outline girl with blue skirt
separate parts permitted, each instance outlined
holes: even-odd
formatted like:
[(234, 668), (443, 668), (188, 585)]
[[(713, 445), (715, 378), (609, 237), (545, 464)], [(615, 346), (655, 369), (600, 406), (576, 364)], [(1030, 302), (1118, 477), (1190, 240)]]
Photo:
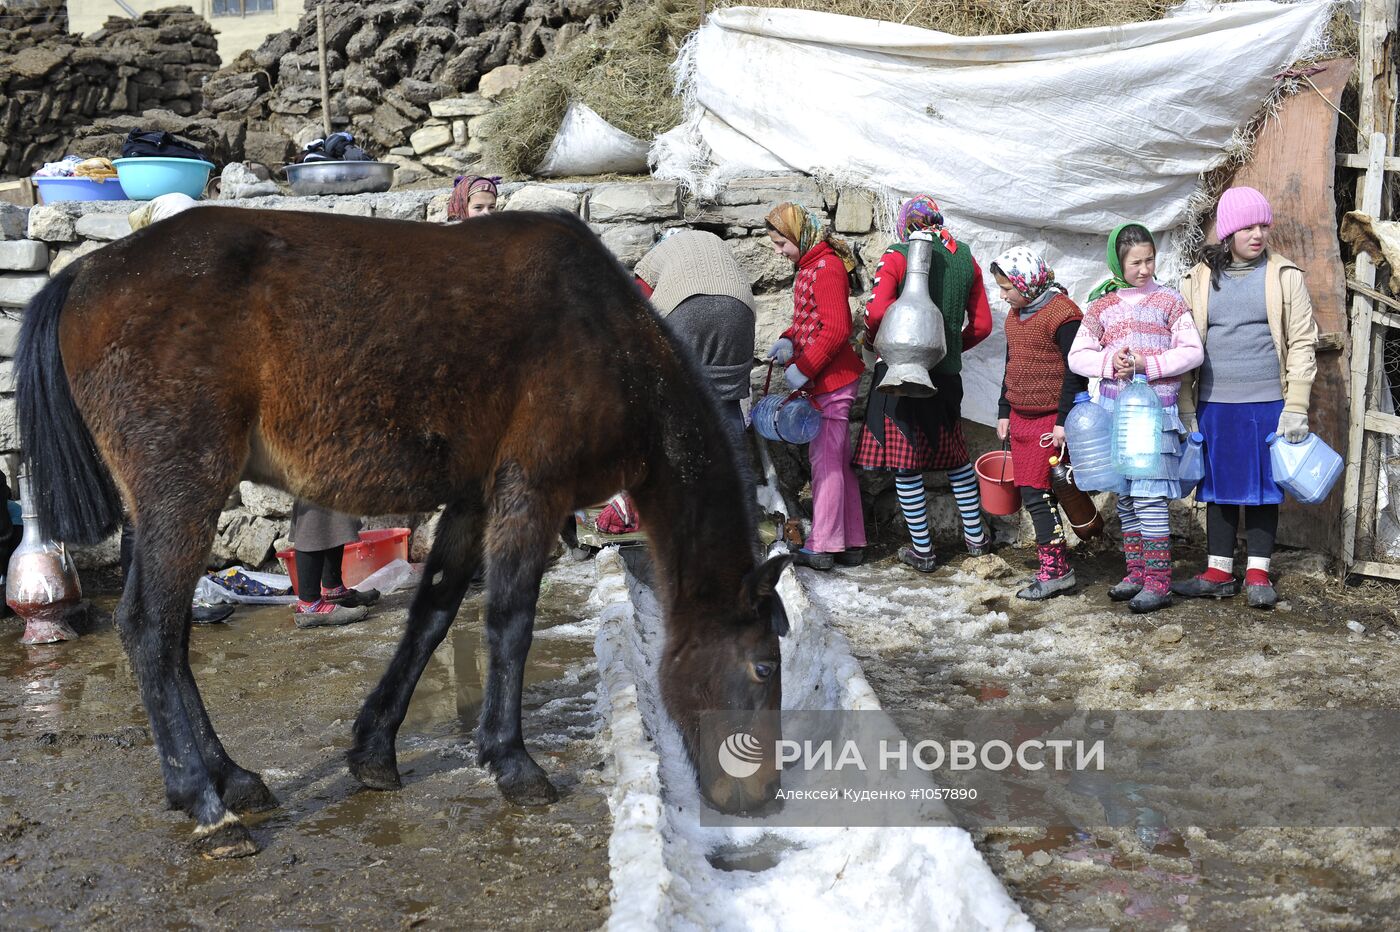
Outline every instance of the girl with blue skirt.
[(1250, 607), (1269, 609), (1278, 601), (1269, 574), (1283, 492), (1273, 479), (1267, 437), (1276, 433), (1291, 443), (1306, 439), (1311, 388), (1316, 372), (1317, 328), (1302, 269), (1267, 248), (1272, 216), (1270, 203), (1255, 188), (1239, 187), (1225, 191), (1218, 206), (1216, 224), (1217, 244), (1207, 248), (1205, 260), (1194, 267), (1182, 283), (1205, 349), (1205, 361), (1198, 376), (1188, 376), (1183, 385), (1181, 407), (1188, 422), (1194, 416), (1205, 439), (1205, 474), (1196, 499), (1207, 503), (1208, 562), (1204, 573), (1173, 585), (1173, 591), (1181, 596), (1225, 598), (1238, 594), (1241, 587), (1233, 572), (1240, 511), (1244, 511), (1248, 561), (1243, 585)]

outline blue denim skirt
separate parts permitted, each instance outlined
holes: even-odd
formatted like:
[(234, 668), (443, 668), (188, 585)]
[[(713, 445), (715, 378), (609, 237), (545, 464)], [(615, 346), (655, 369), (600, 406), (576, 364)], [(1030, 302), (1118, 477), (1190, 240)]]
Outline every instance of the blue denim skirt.
[(1273, 481), (1270, 454), (1265, 438), (1276, 430), (1284, 401), (1241, 403), (1202, 402), (1198, 407), (1198, 427), (1204, 438), (1204, 478), (1196, 494), (1197, 501), (1231, 505), (1255, 505), (1278, 504), (1283, 501), (1283, 490)]

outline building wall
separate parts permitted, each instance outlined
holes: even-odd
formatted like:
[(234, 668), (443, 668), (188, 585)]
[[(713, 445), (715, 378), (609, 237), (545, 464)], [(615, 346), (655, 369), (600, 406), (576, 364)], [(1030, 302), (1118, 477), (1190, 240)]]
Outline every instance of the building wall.
[[(273, 8), (270, 12), (255, 12), (242, 15), (214, 14), (215, 0), (186, 0), (186, 4), (209, 21), (218, 33), (219, 51), (223, 63), (227, 64), (243, 51), (258, 47), (267, 36), (296, 26), (304, 10), (304, 0), (247, 0), (250, 8), (256, 2)], [(130, 15), (116, 0), (68, 0), (67, 6), (71, 31), (86, 34), (100, 29), (109, 17)], [(171, 5), (171, 0), (125, 0), (125, 4), (139, 14)], [(236, 2), (220, 3), (219, 8), (239, 6)]]

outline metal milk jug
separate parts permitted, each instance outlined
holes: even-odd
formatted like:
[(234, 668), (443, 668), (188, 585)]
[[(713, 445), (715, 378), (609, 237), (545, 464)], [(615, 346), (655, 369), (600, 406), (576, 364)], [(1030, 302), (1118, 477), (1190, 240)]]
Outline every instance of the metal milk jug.
[(75, 639), (78, 635), (64, 619), (67, 610), (79, 602), (82, 596), (77, 570), (64, 544), (43, 537), (34, 509), (29, 479), (26, 475), (19, 483), (24, 526), (23, 539), (11, 557), (7, 568), (5, 585), (6, 603), (27, 623), (21, 644), (42, 644)]
[(887, 374), (877, 387), (881, 392), (910, 397), (930, 397), (937, 393), (928, 373), (946, 356), (946, 340), (942, 313), (929, 294), (929, 272), (934, 247), (933, 234), (918, 232), (909, 236), (906, 275), (900, 296), (887, 311), (877, 333), (875, 347), (888, 367)]

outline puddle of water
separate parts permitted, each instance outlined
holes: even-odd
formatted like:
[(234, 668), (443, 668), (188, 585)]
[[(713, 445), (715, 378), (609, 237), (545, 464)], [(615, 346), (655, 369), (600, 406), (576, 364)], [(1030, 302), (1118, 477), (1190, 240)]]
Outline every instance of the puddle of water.
[(1008, 689), (988, 683), (972, 683), (961, 686), (964, 693), (980, 702), (990, 702), (1008, 697), (1010, 694)]
[(707, 862), (716, 869), (728, 872), (742, 872), (759, 873), (776, 867), (785, 855), (797, 848), (795, 845), (770, 835), (766, 835), (752, 845), (733, 848), (720, 848), (706, 855)]
[[(263, 850), (255, 859), (215, 863), (187, 857), (188, 821), (163, 809), (158, 771), (133, 675), (115, 630), (108, 625), (67, 644), (36, 648), (0, 645), (0, 774), (6, 790), (0, 809), (25, 813), (33, 825), (22, 838), (26, 873), (47, 879), (13, 900), (18, 920), (63, 912), (74, 924), (134, 925), (160, 908), (163, 926), (178, 927), (212, 915), (229, 925), (253, 925), (273, 915), (293, 927), (335, 927), (349, 914), (371, 928), (422, 918), (453, 925), (506, 926), (519, 919), (517, 897), (526, 897), (543, 927), (595, 929), (607, 918), (607, 801), (584, 776), (597, 762), (589, 638), (559, 637), (535, 641), (527, 663), (524, 720), (527, 744), (562, 792), (555, 806), (524, 810), (505, 804), (489, 775), (476, 766), (470, 732), (476, 725), (486, 665), (478, 595), (465, 604), (450, 637), (429, 662), (402, 727), (397, 751), (405, 788), (394, 794), (363, 791), (345, 771), (343, 756), (359, 704), (378, 681), (401, 634), (408, 597), (395, 594), (363, 625), (302, 631), (294, 628), (287, 606), (241, 606), (227, 624), (196, 627), (191, 634), (191, 663), (216, 725), (235, 760), (264, 773), (283, 807), (246, 820)], [(541, 599), (537, 627), (579, 623), (587, 589), (567, 580), (551, 586)], [(399, 877), (387, 892), (378, 876)]]

